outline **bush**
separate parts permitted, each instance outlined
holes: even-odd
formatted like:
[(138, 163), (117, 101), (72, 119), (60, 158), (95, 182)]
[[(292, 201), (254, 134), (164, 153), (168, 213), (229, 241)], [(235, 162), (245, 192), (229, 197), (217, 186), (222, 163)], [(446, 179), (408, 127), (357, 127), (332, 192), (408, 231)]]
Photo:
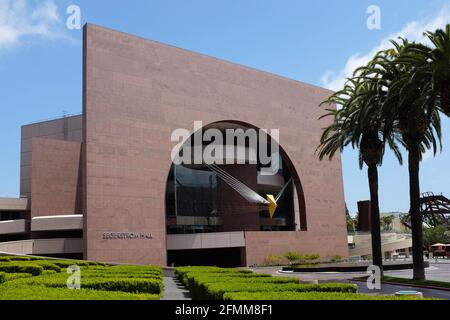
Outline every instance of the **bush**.
[(223, 299), (223, 295), (228, 292), (239, 292), (243, 291), (250, 292), (275, 292), (290, 291), (307, 292), (311, 291), (332, 292), (356, 292), (357, 286), (352, 284), (336, 283), (312, 284), (299, 284), (297, 278), (291, 277), (273, 277), (268, 275), (249, 273), (240, 273), (239, 271), (231, 269), (205, 268), (194, 268), (176, 268), (175, 271), (178, 277), (190, 291), (194, 299), (199, 299), (218, 300)]
[(28, 273), (5, 273), (5, 277), (6, 281), (12, 281), (18, 279), (27, 278), (32, 277), (32, 274)]
[(41, 266), (42, 266), (43, 269), (49, 271), (47, 270), (51, 270), (58, 273), (61, 272), (61, 268), (55, 264), (44, 261), (33, 261), (33, 265), (34, 264)]
[(43, 275), (51, 275), (57, 273), (55, 270), (44, 270), (42, 274)]
[[(161, 294), (163, 290), (162, 282), (154, 279), (147, 279), (133, 278), (129, 279), (123, 278), (85, 278), (81, 277), (81, 288), (88, 289), (111, 291), (119, 291), (135, 293), (144, 293)], [(66, 281), (67, 277), (62, 278), (43, 278), (36, 281), (30, 282), (27, 284), (37, 284), (49, 287), (66, 287)]]
[(29, 273), (35, 276), (42, 274), (43, 270), (44, 270), (42, 266), (31, 264), (8, 263), (4, 264), (0, 264), (0, 272), (13, 273)]
[(107, 279), (98, 280), (96, 279), (82, 280), (82, 287), (91, 289), (111, 291), (119, 291), (137, 293), (144, 293), (161, 294), (163, 290), (162, 282), (152, 279), (141, 279), (137, 278), (129, 279), (123, 279), (105, 278)]
[(343, 257), (339, 255), (334, 255), (336, 256), (332, 257), (331, 262), (338, 262), (342, 261)]
[(160, 296), (156, 294), (139, 293), (139, 294), (124, 292), (105, 291), (85, 289), (73, 290), (65, 288), (50, 288), (43, 286), (27, 286), (23, 287), (9, 286), (8, 283), (2, 285), (2, 290), (0, 290), (0, 300), (159, 300)]
[(9, 257), (10, 261), (30, 261), (30, 257), (26, 256), (11, 256)]
[[(153, 266), (114, 266), (90, 261), (37, 259), (27, 257), (23, 259), (13, 261), (6, 259), (0, 263), (0, 284), (2, 281), (0, 292), (0, 299), (27, 299), (31, 300), (44, 299), (64, 299), (73, 300), (112, 299), (116, 300), (127, 299), (159, 299), (163, 289), (163, 275), (162, 268)], [(75, 264), (81, 267), (81, 290), (71, 290), (67, 288), (68, 273), (59, 271)]]
[(303, 256), (299, 253), (294, 251), (289, 251), (284, 254), (284, 255), (287, 260), (288, 260), (291, 265), (296, 263), (299, 262), (302, 257)]
[(372, 295), (352, 293), (330, 292), (255, 292), (237, 292), (233, 293), (224, 293), (224, 300), (424, 300), (416, 297), (393, 296), (383, 295)]
[(316, 253), (309, 253), (311, 254), (306, 254), (303, 256), (303, 260), (307, 262), (310, 261), (312, 261), (320, 259), (320, 254)]
[(267, 265), (280, 265), (283, 259), (283, 257), (279, 255), (273, 254), (271, 254), (264, 259), (264, 263)]
[[(340, 283), (312, 284), (298, 284), (288, 283), (284, 284), (272, 283), (247, 283), (244, 285), (241, 283), (212, 283), (208, 284), (203, 284), (202, 291), (198, 292), (201, 299), (215, 300), (219, 300), (223, 299), (223, 294), (231, 292), (281, 292), (285, 291), (298, 292), (345, 292), (356, 293), (357, 289), (356, 285)], [(194, 297), (197, 292), (192, 292)]]
[(0, 256), (0, 262), (9, 262), (10, 260), (10, 258), (6, 256)]

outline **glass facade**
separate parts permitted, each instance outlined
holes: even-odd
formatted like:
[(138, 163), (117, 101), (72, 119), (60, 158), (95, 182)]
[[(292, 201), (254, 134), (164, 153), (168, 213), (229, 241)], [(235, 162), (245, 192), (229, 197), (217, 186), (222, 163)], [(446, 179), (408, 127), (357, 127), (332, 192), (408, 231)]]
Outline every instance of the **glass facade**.
[[(287, 187), (277, 202), (278, 206), (272, 219), (270, 218), (268, 204), (251, 203), (235, 190), (230, 187), (216, 172), (204, 165), (178, 165), (172, 164), (168, 178), (166, 192), (166, 208), (167, 234), (178, 234), (250, 230), (255, 231), (280, 231), (295, 230), (294, 190), (292, 181)], [(244, 184), (264, 198), (269, 194), (276, 196), (287, 182), (291, 179), (291, 175), (283, 159), (280, 159), (280, 169), (276, 175), (266, 176), (261, 175), (261, 164), (243, 164), (221, 165), (220, 168)]]

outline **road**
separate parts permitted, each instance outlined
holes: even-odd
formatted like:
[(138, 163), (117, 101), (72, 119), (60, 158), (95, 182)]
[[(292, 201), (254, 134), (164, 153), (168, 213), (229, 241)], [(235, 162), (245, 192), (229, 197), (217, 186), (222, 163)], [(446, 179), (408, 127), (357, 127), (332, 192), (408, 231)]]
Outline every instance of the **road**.
[[(392, 294), (398, 291), (405, 290), (412, 290), (421, 291), (425, 297), (433, 297), (446, 299), (450, 299), (450, 291), (416, 288), (413, 287), (382, 284), (382, 290), (369, 290), (367, 287), (365, 282), (355, 281), (351, 279), (367, 276), (367, 273), (357, 272), (312, 272), (304, 273), (280, 272), (281, 267), (264, 267), (252, 269), (258, 273), (268, 273), (277, 276), (293, 276), (305, 281), (325, 281), (352, 282), (357, 284), (359, 289), (358, 291), (362, 293), (377, 294)], [(437, 264), (434, 260), (430, 260), (430, 267), (426, 269), (426, 279), (431, 280), (450, 282), (450, 261), (444, 260), (438, 261)], [(404, 278), (412, 278), (412, 270), (399, 270), (397, 271), (386, 271), (384, 275)]]

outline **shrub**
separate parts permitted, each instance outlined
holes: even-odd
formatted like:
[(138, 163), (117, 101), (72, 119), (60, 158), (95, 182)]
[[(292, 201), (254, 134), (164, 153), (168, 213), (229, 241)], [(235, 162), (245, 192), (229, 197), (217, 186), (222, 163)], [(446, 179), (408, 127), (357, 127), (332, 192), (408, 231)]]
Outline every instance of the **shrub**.
[(352, 293), (330, 292), (254, 292), (233, 292), (233, 293), (224, 293), (224, 300), (422, 300), (421, 298), (413, 297), (378, 295), (372, 295)]
[(26, 256), (11, 256), (9, 257), (10, 261), (30, 261), (30, 257)]
[(43, 275), (51, 275), (57, 273), (55, 270), (44, 270), (42, 274)]
[(26, 256), (28, 257), (30, 261), (45, 260), (47, 259), (45, 259), (40, 257), (32, 256)]
[(9, 286), (8, 283), (2, 285), (2, 290), (0, 290), (0, 300), (157, 300), (161, 297), (157, 294), (138, 293), (140, 294), (124, 292), (105, 291), (85, 289), (73, 290), (65, 288), (50, 288), (42, 286), (27, 286), (23, 287)]
[(250, 292), (267, 291), (306, 291), (339, 292), (356, 292), (356, 285), (339, 283), (310, 284), (299, 284), (297, 278), (291, 277), (273, 277), (269, 275), (249, 273), (241, 273), (237, 270), (230, 269), (206, 268), (185, 268), (176, 268), (176, 273), (178, 277), (190, 291), (194, 299), (201, 299), (216, 300), (223, 299), (224, 293), (246, 291)]
[(223, 299), (223, 294), (230, 292), (281, 292), (285, 291), (298, 292), (309, 292), (313, 291), (318, 292), (345, 292), (356, 293), (357, 288), (356, 285), (340, 283), (312, 284), (299, 284), (287, 283), (283, 284), (271, 283), (247, 283), (244, 285), (241, 283), (213, 283), (209, 284), (203, 284), (202, 291), (196, 292), (192, 292), (194, 298), (197, 292), (200, 299), (219, 300)]
[[(117, 300), (126, 299), (159, 299), (163, 289), (163, 275), (162, 268), (153, 266), (112, 266), (95, 262), (41, 259), (29, 260), (19, 258), (20, 261), (4, 261), (0, 263), (0, 283), (3, 282), (0, 291), (0, 299), (29, 299), (33, 300), (40, 299), (67, 299), (71, 300), (78, 299), (84, 300), (101, 299), (113, 299)], [(73, 264), (82, 265), (81, 280), (81, 290), (71, 290), (67, 288), (68, 273), (59, 271)]]
[(287, 260), (288, 260), (291, 265), (296, 263), (301, 260), (302, 256), (300, 253), (293, 251), (289, 251), (284, 254), (284, 255)]
[(87, 288), (99, 290), (114, 291), (133, 292), (144, 293), (161, 294), (163, 290), (162, 282), (152, 279), (141, 279), (137, 278), (129, 279), (120, 279), (108, 278), (100, 281), (92, 279), (82, 281), (83, 288)]
[(264, 259), (264, 263), (267, 265), (279, 265), (282, 261), (283, 257), (279, 255), (273, 254), (271, 254)]
[(305, 254), (302, 258), (302, 260), (307, 261), (312, 261), (320, 259), (320, 254), (316, 253), (311, 253), (309, 254)]
[[(134, 278), (130, 279), (122, 278), (81, 278), (81, 287), (85, 289), (90, 289), (110, 291), (121, 291), (125, 292), (161, 294), (163, 290), (163, 286), (161, 281), (156, 280), (152, 279), (144, 279)], [(45, 280), (39, 283), (49, 287), (66, 287), (66, 278), (62, 279), (43, 279)]]
[(9, 264), (0, 264), (0, 272), (13, 273), (29, 273), (35, 276), (42, 274), (43, 270), (44, 270), (42, 266), (31, 264), (7, 263)]
[(336, 256), (332, 257), (331, 262), (338, 262), (342, 261), (343, 257), (339, 255), (334, 255)]
[(0, 262), (7, 262), (11, 261), (9, 257), (5, 256), (0, 256)]
[(51, 270), (58, 273), (61, 272), (61, 268), (55, 264), (44, 261), (33, 261), (33, 265), (34, 264), (41, 266), (45, 270)]
[(5, 273), (5, 281), (12, 281), (18, 279), (27, 278), (32, 277), (32, 274), (28, 273)]

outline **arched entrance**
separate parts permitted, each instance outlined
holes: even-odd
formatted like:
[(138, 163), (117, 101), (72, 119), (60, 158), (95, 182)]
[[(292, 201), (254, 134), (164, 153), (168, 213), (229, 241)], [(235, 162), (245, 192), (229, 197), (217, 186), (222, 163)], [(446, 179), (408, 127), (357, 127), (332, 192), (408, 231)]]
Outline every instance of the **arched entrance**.
[[(250, 138), (245, 141), (244, 147), (246, 159), (239, 159), (238, 151), (234, 153), (235, 158), (229, 164), (230, 156), (224, 152), (223, 162), (213, 167), (204, 163), (172, 164), (167, 180), (166, 191), (166, 230), (168, 235), (181, 234), (212, 233), (242, 231), (285, 231), (306, 230), (306, 224), (305, 201), (299, 177), (284, 149), (279, 145), (278, 164), (278, 170), (271, 175), (265, 175), (261, 172), (272, 164), (262, 163), (259, 151), (252, 146)], [(228, 130), (259, 130), (255, 126), (237, 121), (220, 121), (205, 126), (203, 130), (214, 129), (221, 132), (226, 136)], [(172, 261), (178, 264), (194, 264), (199, 258), (190, 261), (189, 256), (195, 256), (202, 251), (193, 251), (189, 254), (181, 251), (168, 251), (169, 265)], [(266, 150), (271, 150), (271, 139), (262, 140), (259, 135), (256, 142), (259, 147), (263, 143), (267, 143)], [(267, 198), (271, 194), (276, 201), (276, 207), (272, 213)], [(238, 147), (237, 142), (223, 141), (224, 150), (231, 145), (234, 149)], [(194, 149), (194, 140), (192, 136), (182, 147)], [(252, 149), (256, 154), (256, 161), (250, 161)], [(212, 141), (202, 142), (202, 149), (206, 148)], [(242, 252), (237, 251), (229, 256), (243, 256)]]

